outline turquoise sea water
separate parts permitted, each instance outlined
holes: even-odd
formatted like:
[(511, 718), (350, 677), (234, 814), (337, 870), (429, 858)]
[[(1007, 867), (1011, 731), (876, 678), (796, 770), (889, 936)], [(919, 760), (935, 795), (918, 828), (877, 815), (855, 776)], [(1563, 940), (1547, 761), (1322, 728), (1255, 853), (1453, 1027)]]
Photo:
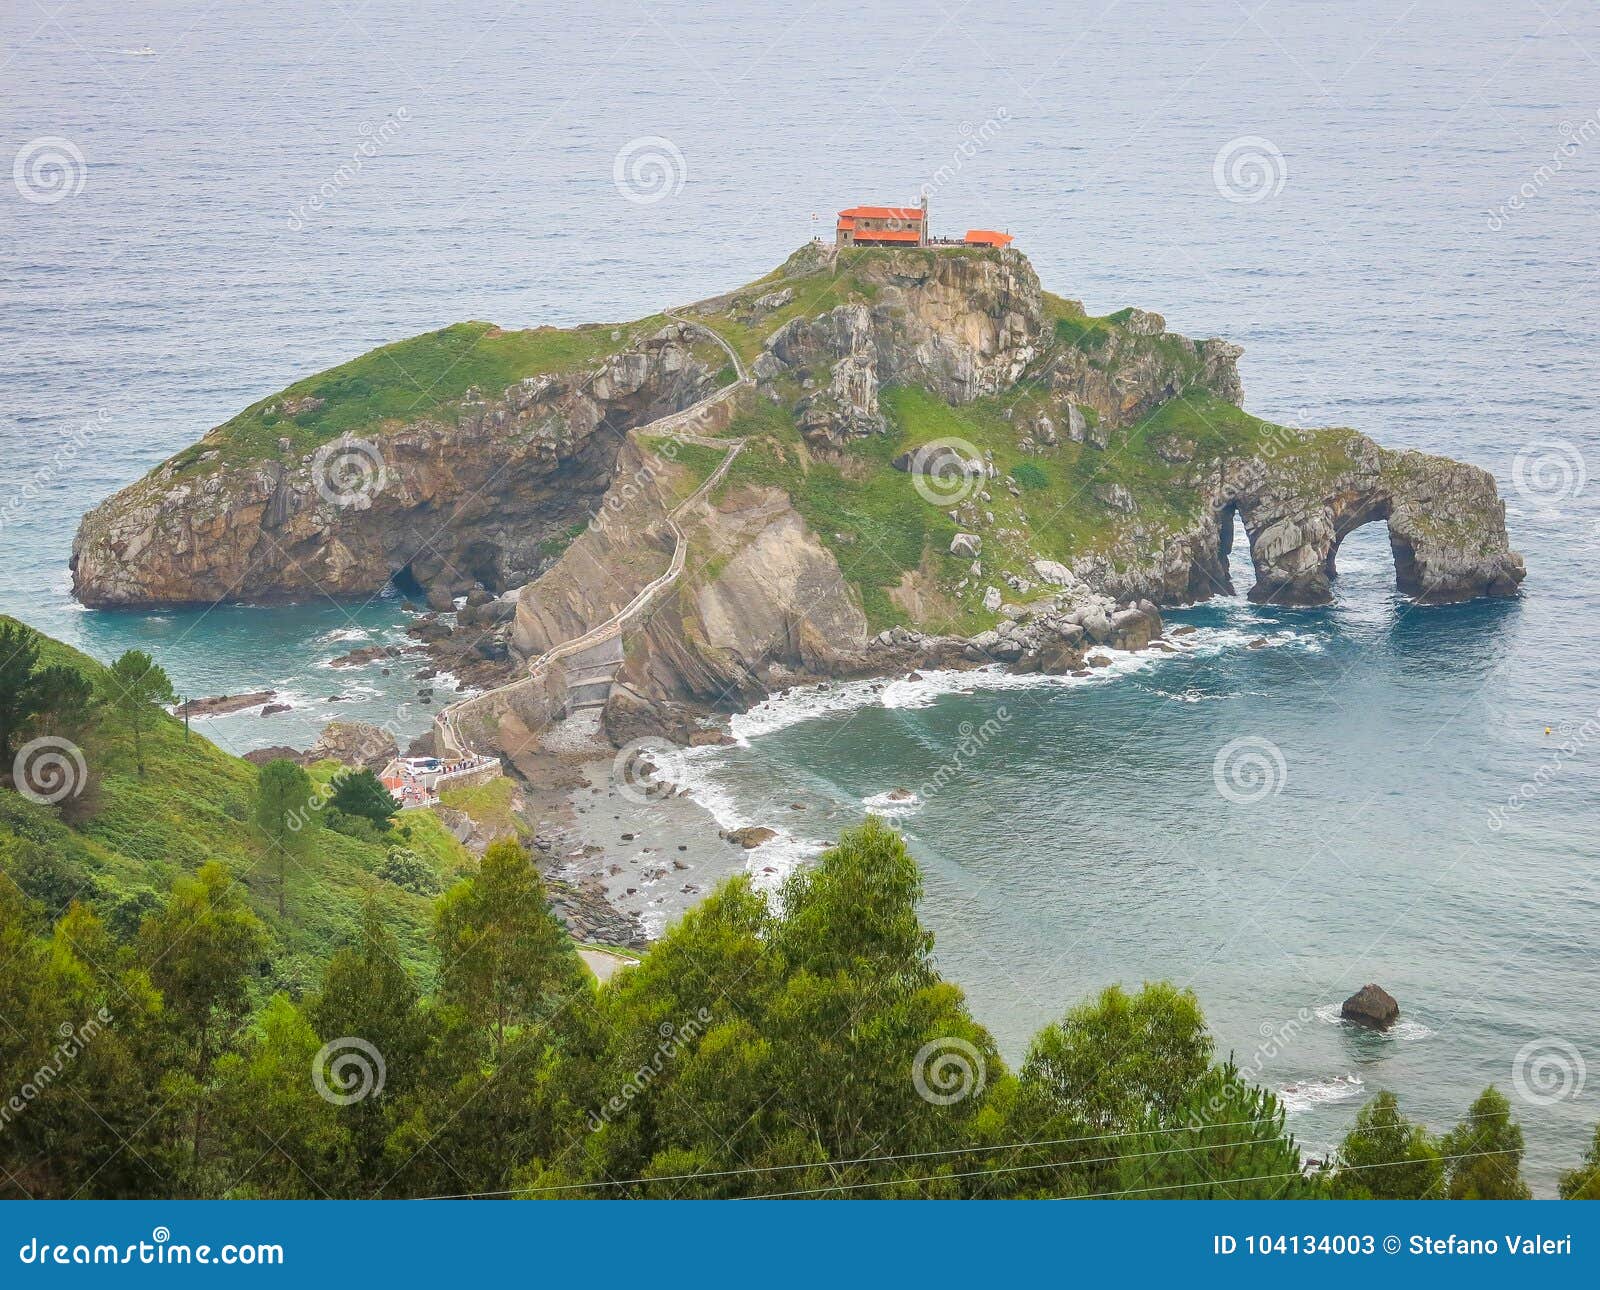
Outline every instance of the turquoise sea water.
[[(831, 713), (774, 730), (710, 768), (732, 809), (753, 819), (800, 795), (847, 815), (895, 783), (921, 783), (1002, 705), (1011, 716), (941, 791), (902, 821), (925, 864), (941, 962), (1015, 1056), (1032, 1029), (1099, 984), (1167, 975), (1197, 990), (1220, 1040), (1265, 1079), (1289, 1094), (1306, 1140), (1329, 1141), (1365, 1094), (1385, 1086), (1443, 1125), (1489, 1080), (1508, 1088), (1547, 1051), (1568, 1074), (1564, 1097), (1520, 1099), (1534, 1180), (1547, 1192), (1600, 1113), (1600, 1010), (1594, 1002), (1597, 758), (1589, 743), (1559, 755), (1562, 735), (1596, 716), (1595, 487), (1595, 221), (1600, 212), (1600, 15), (1580, 4), (1503, 2), (1037, 7), (883, 4), (865, 25), (858, 8), (547, 4), (467, 9), (392, 3), (225, 7), (178, 0), (136, 9), (104, 2), (0, 14), (5, 158), (41, 139), (66, 139), (84, 158), (81, 188), (48, 205), (0, 189), (0, 607), (101, 656), (149, 647), (194, 694), (277, 686), (298, 705), (291, 714), (208, 723), (230, 749), (305, 740), (341, 709), (419, 729), (428, 721), (407, 668), (330, 673), (328, 658), (402, 629), (394, 602), (144, 615), (84, 613), (69, 601), (65, 559), (81, 511), (256, 398), (374, 345), (467, 317), (520, 325), (634, 317), (760, 276), (847, 203), (908, 200), (927, 182), (936, 231), (1007, 227), (1050, 287), (1103, 313), (1132, 303), (1164, 312), (1174, 330), (1239, 340), (1248, 407), (1280, 421), (1356, 425), (1388, 444), (1447, 452), (1495, 472), (1531, 576), (1519, 601), (1416, 611), (1393, 600), (1381, 525), (1346, 543), (1335, 607), (1289, 614), (1223, 602), (1174, 615), (1216, 646), (1087, 686), (976, 692)], [(1211, 773), (1218, 750), (1238, 739), (1267, 740), (1283, 757), (1282, 791), (1248, 806), (1220, 796)], [(1368, 979), (1387, 985), (1416, 1024), (1387, 1039), (1355, 1034), (1314, 1014)], [(1228, 201), (1213, 169), (1239, 139), (1270, 142), (1263, 199)], [(662, 201), (628, 201), (615, 184), (617, 158), (640, 139), (670, 167)], [(1489, 812), (1527, 782), (1538, 791), (1497, 830)]]

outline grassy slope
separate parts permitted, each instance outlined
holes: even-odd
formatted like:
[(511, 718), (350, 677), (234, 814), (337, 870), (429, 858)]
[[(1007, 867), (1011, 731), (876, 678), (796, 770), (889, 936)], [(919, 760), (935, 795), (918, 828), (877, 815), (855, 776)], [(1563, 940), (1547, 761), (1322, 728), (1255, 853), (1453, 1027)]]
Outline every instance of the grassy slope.
[[(279, 438), (289, 440), (289, 456), (298, 457), (345, 432), (372, 434), (436, 412), (475, 386), (487, 398), (496, 398), (508, 386), (525, 377), (585, 368), (659, 328), (667, 320), (659, 315), (627, 324), (596, 324), (570, 329), (548, 327), (506, 332), (486, 322), (461, 323), (382, 347), (292, 385), (245, 410), (172, 459), (179, 471), (201, 469), (211, 461), (236, 462), (280, 457)], [(321, 399), (322, 405), (290, 414), (283, 409), (285, 401)]]
[[(185, 740), (182, 722), (162, 714), (145, 738), (147, 777), (137, 777), (130, 742), (119, 732), (103, 727), (89, 734), (84, 751), (101, 796), (94, 816), (75, 830), (62, 824), (55, 809), (33, 804), (8, 789), (0, 789), (0, 865), (11, 871), (19, 839), (31, 839), (59, 858), (80, 898), (126, 933), (162, 898), (174, 878), (213, 858), (226, 864), (244, 882), (253, 906), (273, 930), (275, 976), (280, 983), (296, 988), (314, 979), (313, 967), (355, 932), (364, 903), (376, 900), (414, 970), (425, 973), (431, 904), (373, 876), (390, 843), (367, 843), (322, 828), (316, 831), (313, 858), (288, 871), (288, 917), (277, 918), (275, 871), (247, 823), (257, 769), (194, 734)], [(444, 886), (471, 858), (431, 814), (417, 810), (402, 817), (412, 837), (393, 839), (429, 859)], [(67, 663), (94, 677), (104, 671), (96, 662), (58, 642), (41, 638), (41, 661)], [(332, 763), (312, 769), (313, 778), (326, 783)]]

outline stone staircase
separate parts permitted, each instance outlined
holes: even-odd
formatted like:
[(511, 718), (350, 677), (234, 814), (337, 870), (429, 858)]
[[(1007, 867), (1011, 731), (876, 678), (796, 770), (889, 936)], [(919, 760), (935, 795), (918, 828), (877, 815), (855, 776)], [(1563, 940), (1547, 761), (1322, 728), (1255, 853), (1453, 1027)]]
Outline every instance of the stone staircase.
[[(674, 550), (667, 569), (643, 588), (625, 607), (603, 622), (571, 640), (557, 644), (533, 660), (519, 679), (444, 708), (435, 718), (435, 747), (440, 756), (466, 756), (472, 751), (470, 740), (462, 734), (462, 721), (475, 717), (489, 719), (524, 693), (548, 694), (554, 681), (564, 693), (559, 712), (547, 713), (552, 718), (599, 711), (608, 699), (623, 658), (623, 635), (646, 616), (662, 591), (674, 584), (684, 571), (689, 542), (676, 520), (702, 502), (726, 475), (745, 444), (740, 440), (719, 440), (678, 433), (684, 441), (729, 448), (726, 455), (709, 477), (687, 498), (668, 513), (667, 522), (674, 539)], [(751, 382), (738, 353), (710, 328), (670, 313), (673, 318), (705, 332), (728, 354), (738, 379), (685, 409), (637, 428), (634, 433), (660, 437), (698, 420), (709, 409), (730, 398)]]

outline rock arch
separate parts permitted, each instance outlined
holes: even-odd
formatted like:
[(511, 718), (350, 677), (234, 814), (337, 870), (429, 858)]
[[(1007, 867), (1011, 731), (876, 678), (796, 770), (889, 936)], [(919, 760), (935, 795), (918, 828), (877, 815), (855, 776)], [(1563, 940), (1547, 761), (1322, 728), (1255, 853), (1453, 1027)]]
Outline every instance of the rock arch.
[(1344, 538), (1366, 523), (1386, 523), (1399, 591), (1417, 601), (1439, 603), (1514, 594), (1525, 573), (1521, 557), (1509, 548), (1503, 509), (1492, 476), (1476, 467), (1411, 451), (1391, 453), (1352, 433), (1346, 460), (1333, 461), (1286, 453), (1275, 459), (1253, 458), (1223, 467), (1211, 510), (1216, 518), (1216, 560), (1191, 576), (1232, 587), (1226, 573), (1236, 517), (1246, 531), (1256, 578), (1248, 596), (1258, 604), (1315, 605), (1331, 602), (1338, 549)]

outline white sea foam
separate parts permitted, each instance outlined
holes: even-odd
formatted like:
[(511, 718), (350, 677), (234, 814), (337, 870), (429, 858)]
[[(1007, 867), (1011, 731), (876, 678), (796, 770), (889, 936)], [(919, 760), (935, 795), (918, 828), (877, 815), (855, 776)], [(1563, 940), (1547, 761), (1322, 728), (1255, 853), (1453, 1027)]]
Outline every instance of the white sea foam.
[(774, 828), (776, 836), (746, 853), (746, 868), (757, 890), (774, 890), (791, 871), (826, 848), (826, 841), (807, 838), (790, 832), (768, 818), (757, 818), (741, 810), (732, 794), (718, 781), (716, 770), (724, 754), (719, 747), (684, 749), (676, 758), (672, 770), (672, 780), (687, 790), (691, 799), (711, 816), (720, 830), (727, 831), (752, 825)]
[[(1321, 648), (1313, 638), (1288, 629), (1274, 631), (1255, 621), (1244, 625), (1203, 628), (1168, 641), (1175, 653), (1153, 650), (1121, 652), (1098, 646), (1088, 652), (1110, 660), (1082, 676), (1011, 673), (995, 665), (971, 670), (918, 669), (915, 679), (869, 679), (799, 686), (767, 699), (730, 720), (729, 730), (738, 747), (749, 748), (753, 741), (806, 721), (874, 706), (893, 711), (927, 708), (946, 696), (987, 691), (1066, 689), (1102, 684), (1188, 656), (1207, 656), (1242, 647), (1264, 636), (1274, 647)], [(756, 824), (777, 828), (770, 818), (756, 818), (741, 810), (735, 798), (717, 781), (723, 750), (712, 747), (682, 750), (674, 776), (725, 830)], [(778, 830), (778, 836), (750, 852), (746, 865), (758, 888), (775, 887), (794, 867), (825, 849), (827, 843)], [(890, 802), (885, 792), (862, 800), (862, 806), (894, 821), (914, 812), (922, 802)]]
[(370, 631), (359, 628), (332, 629), (323, 633), (316, 638), (316, 644), (327, 644), (369, 641), (373, 635)]
[[(1380, 1032), (1401, 1040), (1410, 1041), (1424, 1040), (1433, 1036), (1436, 1031), (1418, 1019), (1401, 1016), (1388, 1028)], [(1341, 1015), (1341, 1003), (1329, 1003), (1315, 1008), (1313, 1013), (1321, 1021), (1327, 1024), (1356, 1026), (1360, 1023), (1346, 1021)]]
[(873, 795), (862, 799), (862, 805), (874, 813), (888, 819), (900, 819), (913, 813), (922, 807), (923, 801), (918, 795), (907, 790), (894, 789)]
[(1277, 1090), (1277, 1096), (1287, 1111), (1292, 1114), (1305, 1112), (1317, 1106), (1344, 1102), (1361, 1096), (1364, 1084), (1358, 1075), (1338, 1075), (1330, 1078), (1314, 1078), (1290, 1083)]
[(1085, 676), (1011, 673), (995, 665), (972, 670), (948, 669), (918, 670), (917, 679), (873, 679), (794, 687), (732, 718), (729, 731), (740, 746), (748, 746), (752, 740), (813, 719), (876, 705), (889, 710), (908, 710), (929, 707), (943, 697), (963, 693), (1051, 688), (1066, 689), (1101, 684), (1187, 656), (1205, 657), (1248, 646), (1251, 641), (1265, 638), (1271, 647), (1290, 647), (1315, 653), (1323, 647), (1316, 638), (1290, 629), (1271, 631), (1256, 623), (1243, 627), (1226, 626), (1201, 629), (1167, 641), (1177, 651), (1170, 654), (1156, 649), (1125, 653), (1094, 646), (1088, 653), (1109, 659), (1109, 665), (1090, 669)]

